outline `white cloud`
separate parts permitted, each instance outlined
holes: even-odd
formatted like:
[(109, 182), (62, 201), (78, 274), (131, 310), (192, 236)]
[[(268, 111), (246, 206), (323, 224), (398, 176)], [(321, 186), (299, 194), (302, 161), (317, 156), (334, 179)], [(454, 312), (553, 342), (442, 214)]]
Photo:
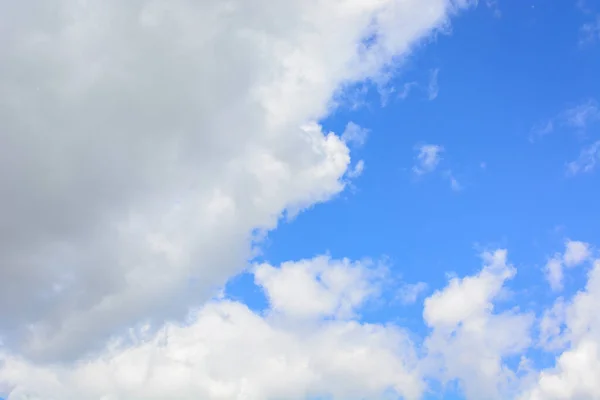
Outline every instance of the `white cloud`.
[(563, 257), (564, 262), (567, 267), (574, 267), (579, 265), (588, 260), (591, 256), (590, 246), (588, 243), (580, 241), (567, 240), (565, 246), (566, 248)]
[[(124, 332), (130, 325), (149, 320), (158, 325), (166, 319), (184, 317), (189, 305), (201, 303), (230, 276), (241, 270), (253, 253), (251, 232), (273, 230), (283, 212), (290, 215), (342, 192), (350, 159), (348, 147), (336, 134), (325, 132), (315, 122), (329, 114), (334, 96), (345, 86), (379, 76), (382, 70), (436, 28), (447, 24), (449, 14), (471, 2), (461, 0), (304, 1), (187, 1), (85, 2), (61, 0), (49, 7), (45, 0), (0, 5), (0, 23), (3, 27), (0, 84), (0, 185), (3, 189), (0, 259), (0, 331), (5, 346), (15, 353), (41, 360), (65, 360), (78, 358), (88, 350), (101, 348), (107, 337)], [(371, 44), (358, 45), (366, 35), (377, 38)]]
[(565, 240), (565, 250), (563, 254), (557, 253), (547, 262), (545, 269), (547, 279), (552, 289), (556, 291), (562, 290), (563, 286), (563, 279), (564, 275), (563, 270), (564, 266), (571, 268), (580, 265), (591, 258), (590, 244), (581, 241)]
[[(210, 302), (199, 309), (186, 325), (168, 324), (155, 335), (145, 334), (143, 330), (135, 332), (133, 344), (108, 347), (102, 355), (70, 367), (61, 366), (39, 367), (17, 357), (0, 355), (0, 386), (14, 388), (7, 400), (19, 400), (35, 398), (76, 400), (119, 399), (249, 399), (305, 399), (325, 396), (334, 399), (380, 399), (386, 394), (393, 393), (409, 400), (418, 399), (425, 387), (417, 368), (417, 358), (408, 335), (402, 329), (392, 326), (363, 324), (356, 321), (336, 318), (340, 311), (350, 311), (377, 291), (377, 285), (370, 279), (369, 266), (344, 260), (334, 261), (324, 256), (295, 263), (286, 263), (277, 269), (269, 265), (260, 265), (255, 268), (256, 279), (264, 288), (273, 306), (263, 315), (258, 315), (240, 303), (224, 300)], [(310, 319), (298, 324), (296, 320), (299, 315)]]
[(549, 120), (541, 123), (533, 127), (531, 131), (530, 141), (532, 142), (538, 137), (542, 137), (549, 134), (553, 132), (555, 127), (554, 126), (555, 124), (553, 120)]
[[(262, 284), (271, 307), (260, 314), (239, 303), (217, 298), (196, 309), (186, 323), (181, 322), (191, 305), (204, 303), (229, 277), (243, 269), (254, 250), (252, 232), (273, 230), (281, 217), (326, 200), (342, 191), (351, 161), (348, 147), (338, 135), (326, 132), (315, 122), (330, 113), (332, 100), (343, 86), (378, 76), (382, 68), (434, 29), (445, 24), (451, 7), (468, 5), (468, 1), (423, 0), (243, 2), (123, 1), (84, 2), (61, 0), (50, 7), (42, 0), (1, 6), (0, 19), (4, 34), (0, 80), (0, 185), (3, 189), (0, 259), (0, 392), (11, 400), (38, 399), (94, 400), (141, 399), (298, 399), (327, 395), (334, 399), (379, 399), (391, 393), (415, 400), (424, 392), (426, 377), (459, 381), (470, 399), (497, 398), (511, 389), (517, 374), (505, 363), (506, 357), (524, 352), (530, 342), (531, 315), (494, 309), (506, 281), (516, 273), (503, 250), (484, 254), (485, 267), (477, 275), (455, 279), (425, 301), (424, 318), (431, 330), (423, 349), (416, 347), (404, 330), (393, 324), (366, 324), (357, 318), (363, 305), (379, 293), (382, 276), (366, 263), (319, 258), (273, 267), (266, 264), (255, 267), (256, 281)], [(598, 398), (600, 262), (596, 261), (586, 289), (548, 317), (545, 330), (548, 339), (568, 348), (557, 356), (557, 367), (540, 372), (522, 396), (531, 400)], [(442, 148), (418, 156), (418, 171), (435, 171)], [(575, 246), (568, 257), (573, 265), (585, 258)], [(358, 46), (362, 38), (374, 34), (375, 44)]]
[(563, 113), (564, 123), (568, 126), (581, 129), (585, 128), (592, 122), (594, 122), (600, 119), (600, 109), (597, 101), (593, 99), (589, 99), (580, 104), (564, 111)]
[(581, 173), (588, 173), (594, 170), (597, 164), (600, 160), (600, 141), (597, 141), (592, 144), (584, 148), (581, 152), (577, 160), (575, 160), (567, 164), (567, 173), (570, 175), (575, 175)]
[[(268, 264), (256, 265), (253, 270), (256, 282), (264, 289), (271, 306), (261, 313), (251, 311), (243, 304), (221, 298), (210, 301), (191, 314), (185, 324), (170, 323), (154, 334), (144, 326), (130, 331), (130, 341), (113, 341), (97, 355), (73, 364), (36, 364), (21, 356), (0, 351), (0, 395), (9, 393), (7, 400), (42, 399), (194, 399), (199, 397), (214, 399), (304, 399), (319, 397), (335, 399), (379, 399), (389, 395), (416, 400), (429, 390), (426, 383), (436, 380), (444, 386), (456, 380), (466, 400), (517, 398), (521, 400), (539, 400), (594, 399), (600, 396), (597, 378), (600, 366), (600, 314), (596, 311), (600, 300), (600, 260), (595, 261), (586, 288), (569, 301), (559, 299), (539, 320), (541, 348), (556, 355), (556, 367), (536, 371), (534, 363), (525, 356), (534, 342), (532, 334), (533, 315), (516, 309), (498, 310), (507, 281), (515, 277), (516, 269), (508, 263), (506, 249), (482, 254), (484, 267), (474, 275), (451, 279), (446, 287), (425, 299), (423, 317), (430, 330), (421, 348), (410, 339), (413, 335), (394, 324), (371, 324), (359, 322), (360, 310), (369, 301), (377, 298), (387, 277), (385, 271), (370, 263), (331, 259), (325, 256), (284, 264), (276, 268)], [(517, 365), (508, 358), (521, 360)]]
[(435, 170), (439, 163), (441, 159), (441, 153), (445, 150), (442, 146), (430, 144), (425, 144), (417, 147), (416, 165), (413, 167), (413, 171), (418, 175), (429, 173)]
[(365, 165), (364, 160), (359, 160), (349, 172), (348, 170), (347, 176), (352, 179), (352, 178), (356, 178), (362, 175), (363, 171), (364, 173)]
[(499, 250), (492, 253), (483, 253), (484, 267), (477, 275), (462, 278), (453, 278), (445, 289), (437, 292), (425, 300), (424, 320), (433, 331), (424, 343), (428, 358), (428, 371), (443, 382), (458, 380), (465, 393), (467, 399), (506, 399), (515, 389), (516, 373), (504, 362), (507, 357), (519, 354), (531, 344), (530, 330), (533, 322), (533, 316), (529, 314), (521, 314), (515, 311), (494, 312), (494, 302), (500, 295), (505, 281), (512, 278), (517, 271), (507, 261), (507, 251)]
[(346, 318), (354, 315), (354, 311), (367, 299), (377, 294), (379, 290), (377, 283), (382, 277), (382, 271), (377, 269), (370, 269), (362, 264), (354, 264), (347, 260), (333, 262), (327, 257), (319, 257), (314, 259), (282, 264), (279, 269), (264, 263), (255, 268), (255, 282), (265, 288), (272, 311), (302, 318), (327, 317)]
[(574, 129), (585, 129), (592, 123), (600, 120), (600, 107), (595, 99), (590, 98), (562, 111), (553, 117), (534, 126), (531, 130), (530, 142), (537, 138), (545, 136), (553, 132), (560, 127), (564, 127)]
[[(415, 164), (412, 169), (413, 173), (419, 176), (422, 175), (434, 172), (437, 168), (442, 160), (441, 154), (445, 152), (445, 150), (441, 145), (425, 144), (414, 147), (417, 152), (415, 159)], [(450, 184), (451, 189), (456, 192), (461, 191), (463, 187), (454, 174), (452, 170), (446, 170), (441, 172), (441, 176), (445, 179), (447, 179)]]
[(458, 191), (462, 190), (462, 186), (451, 171), (450, 170), (445, 172), (445, 174), (448, 179), (450, 182), (451, 189), (454, 191)]
[(420, 295), (428, 289), (427, 283), (423, 282), (417, 282), (419, 283), (409, 284), (407, 283), (403, 284), (397, 294), (399, 299), (402, 304), (412, 304), (416, 302)]
[(559, 291), (563, 289), (563, 264), (559, 254), (549, 260), (546, 264), (545, 269), (547, 279), (551, 287), (555, 291)]
[(430, 71), (430, 75), (429, 82), (427, 90), (429, 100), (433, 100), (437, 98), (439, 93), (439, 86), (438, 82), (439, 68), (437, 68)]
[(539, 341), (541, 346), (546, 350), (553, 351), (562, 349), (565, 345), (563, 335), (564, 323), (566, 316), (566, 307), (563, 298), (559, 298), (555, 302), (551, 309), (545, 310), (539, 324), (540, 332), (540, 336)]
[(403, 90), (399, 92), (398, 97), (402, 99), (406, 99), (407, 98), (414, 87), (418, 86), (417, 82), (407, 82), (406, 84), (405, 82), (402, 89)]
[(363, 128), (351, 121), (346, 125), (346, 126), (344, 131), (341, 136), (342, 139), (345, 143), (353, 145), (357, 147), (362, 147), (365, 143), (369, 133), (369, 129)]
[[(600, 382), (598, 378), (600, 374), (600, 313), (598, 313), (598, 304), (600, 304), (600, 260), (596, 260), (593, 268), (590, 272), (588, 282), (585, 291), (580, 292), (565, 306), (560, 299), (559, 312), (555, 322), (551, 324), (554, 338), (562, 345), (567, 344), (568, 348), (557, 356), (554, 367), (544, 370), (539, 373), (531, 386), (518, 399), (523, 400), (583, 400), (600, 398)], [(555, 326), (564, 325), (562, 330)]]

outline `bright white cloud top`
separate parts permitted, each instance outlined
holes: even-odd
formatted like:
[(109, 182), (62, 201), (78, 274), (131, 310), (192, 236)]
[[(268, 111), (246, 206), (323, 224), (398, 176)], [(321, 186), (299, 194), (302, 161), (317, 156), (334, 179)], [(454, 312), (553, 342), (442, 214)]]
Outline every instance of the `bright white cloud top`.
[[(376, 133), (349, 120), (344, 131), (330, 132), (321, 124), (344, 100), (345, 89), (369, 81), (383, 86), (391, 73), (419, 44), (448, 29), (452, 17), (477, 2), (468, 0), (233, 0), (35, 1), (0, 4), (0, 236), (0, 396), (7, 400), (266, 399), (381, 399), (389, 396), (415, 400), (429, 396), (431, 383), (459, 382), (467, 399), (600, 399), (600, 320), (595, 305), (600, 303), (600, 261), (591, 244), (572, 241), (547, 264), (547, 277), (554, 290), (562, 289), (566, 268), (585, 264), (590, 270), (586, 288), (570, 298), (562, 299), (539, 315), (524, 309), (497, 309), (516, 271), (503, 249), (483, 253), (483, 268), (474, 274), (454, 278), (424, 300), (422, 314), (428, 331), (422, 338), (400, 323), (368, 322), (362, 317), (366, 305), (384, 301), (383, 290), (393, 282), (386, 264), (321, 256), (279, 263), (256, 263), (250, 269), (256, 284), (264, 291), (269, 307), (258, 312), (242, 302), (214, 296), (234, 276), (246, 270), (261, 249), (261, 239), (276, 228), (282, 217), (291, 217), (340, 194), (369, 164), (350, 157)], [(419, 147), (414, 172), (420, 175), (436, 170), (443, 148), (437, 144)], [(556, 368), (524, 369), (529, 352), (538, 342), (556, 352)], [(400, 291), (403, 304), (417, 303), (429, 284), (421, 281)], [(569, 167), (574, 172), (593, 170), (598, 153), (588, 149)], [(434, 69), (428, 88), (428, 99), (438, 97), (438, 69)], [(587, 124), (598, 108), (572, 116), (573, 125)], [(448, 172), (453, 190), (462, 188)]]

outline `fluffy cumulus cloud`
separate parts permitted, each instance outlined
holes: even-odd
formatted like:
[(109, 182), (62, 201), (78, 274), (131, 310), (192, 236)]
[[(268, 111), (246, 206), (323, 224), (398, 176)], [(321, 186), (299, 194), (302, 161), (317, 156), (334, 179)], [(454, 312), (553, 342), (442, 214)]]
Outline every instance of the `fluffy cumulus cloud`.
[(253, 233), (273, 229), (283, 212), (293, 215), (310, 205), (327, 200), (343, 190), (350, 159), (348, 147), (337, 134), (326, 132), (315, 122), (328, 114), (338, 91), (355, 82), (377, 77), (381, 69), (410, 50), (416, 42), (447, 22), (450, 14), (469, 3), (464, 0), (399, 1), (395, 0), (280, 1), (116, 1), (88, 2), (61, 0), (52, 5), (36, 0), (27, 4), (11, 2), (1, 5), (0, 104), (0, 182), (5, 200), (0, 209), (0, 315), (0, 330), (5, 345), (38, 361), (72, 360), (89, 350), (97, 349), (112, 334), (124, 332), (131, 323), (183, 317), (188, 306), (207, 299), (214, 288), (243, 268), (252, 254)]
[[(386, 392), (408, 399), (418, 399), (425, 386), (418, 371), (418, 360), (408, 334), (399, 327), (361, 323), (351, 318), (325, 318), (342, 312), (346, 315), (376, 294), (379, 280), (376, 268), (367, 264), (331, 260), (323, 256), (316, 259), (284, 264), (279, 269), (269, 265), (259, 265), (255, 270), (255, 279), (263, 287), (271, 305), (267, 312), (260, 314), (251, 311), (243, 304), (226, 300), (216, 300), (207, 303), (191, 315), (187, 324), (168, 324), (155, 334), (149, 334), (142, 329), (132, 332), (133, 340), (127, 345), (112, 342), (100, 357), (80, 362), (73, 366), (37, 367), (18, 357), (4, 357), (0, 369), (0, 383), (13, 389), (8, 400), (35, 399), (133, 399), (299, 399), (331, 396), (336, 399), (378, 399)], [(305, 291), (295, 290), (286, 291), (294, 281)]]
[(557, 253), (551, 258), (548, 261), (545, 268), (547, 280), (553, 290), (558, 291), (563, 288), (563, 267), (573, 268), (589, 260), (592, 254), (590, 246), (587, 242), (568, 240), (565, 243), (565, 250), (563, 254)]
[(600, 398), (600, 383), (598, 379), (600, 375), (600, 313), (598, 313), (598, 304), (600, 304), (600, 259), (597, 259), (589, 273), (588, 282), (585, 289), (576, 294), (573, 299), (565, 304), (562, 299), (555, 304), (551, 318), (546, 326), (551, 328), (548, 337), (552, 339), (560, 351), (556, 358), (555, 365), (551, 368), (541, 371), (536, 378), (533, 387), (521, 396), (519, 400), (573, 400), (596, 399)]
[(527, 359), (527, 352), (535, 343), (534, 330), (535, 314), (523, 310), (502, 307), (508, 283), (517, 272), (507, 259), (507, 250), (500, 250), (482, 253), (483, 267), (473, 275), (451, 278), (447, 285), (424, 300), (423, 319), (429, 331), (423, 341), (415, 341), (415, 335), (394, 323), (366, 323), (361, 317), (361, 309), (372, 300), (380, 300), (381, 288), (387, 284), (389, 276), (385, 267), (366, 261), (335, 260), (325, 256), (280, 265), (260, 264), (252, 269), (255, 281), (265, 292), (269, 305), (263, 312), (253, 311), (242, 303), (221, 298), (211, 300), (189, 314), (186, 322), (165, 324), (157, 333), (144, 326), (130, 330), (128, 340), (114, 339), (98, 355), (70, 363), (41, 364), (3, 350), (0, 354), (0, 392), (7, 394), (9, 400), (42, 399), (196, 399), (305, 399), (310, 398), (361, 399), (398, 398), (420, 400), (431, 388), (430, 381), (435, 380), (445, 385), (457, 382), (466, 399), (567, 400), (600, 398), (597, 376), (600, 366), (600, 319), (596, 310), (600, 297), (600, 259), (594, 262), (586, 288), (568, 300), (560, 299), (539, 318), (539, 331), (543, 349), (556, 357), (553, 367), (539, 370)]
[(519, 354), (530, 345), (531, 339), (530, 331), (535, 317), (528, 313), (522, 313), (517, 310), (495, 311), (494, 306), (502, 293), (504, 283), (515, 275), (516, 269), (508, 263), (506, 250), (483, 253), (484, 267), (478, 274), (461, 279), (453, 278), (445, 289), (435, 293), (424, 302), (424, 320), (433, 331), (424, 343), (428, 354), (428, 368), (443, 382), (457, 380), (468, 399), (504, 399), (516, 390), (515, 386), (517, 374), (505, 361), (509, 357)]
[(380, 268), (371, 270), (365, 268), (353, 267), (349, 260), (344, 260), (339, 263), (331, 264), (328, 257), (320, 257), (313, 260), (285, 263), (278, 268), (263, 263), (257, 267), (254, 274), (256, 283), (265, 288), (270, 305), (273, 310), (302, 318), (335, 316), (339, 319), (350, 316), (356, 307), (362, 304), (365, 299), (371, 297), (379, 291), (376, 282), (380, 282), (385, 270)]

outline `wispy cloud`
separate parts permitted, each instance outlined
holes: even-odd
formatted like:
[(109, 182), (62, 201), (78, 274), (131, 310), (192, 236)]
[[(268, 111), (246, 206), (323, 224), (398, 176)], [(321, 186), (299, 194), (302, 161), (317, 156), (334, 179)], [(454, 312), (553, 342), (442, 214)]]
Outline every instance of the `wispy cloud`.
[(366, 142), (366, 140), (370, 131), (367, 129), (360, 126), (354, 122), (350, 121), (346, 126), (344, 131), (341, 136), (343, 141), (356, 147), (362, 147)]
[(402, 90), (398, 92), (398, 97), (403, 100), (407, 98), (412, 90), (413, 88), (418, 86), (418, 82), (412, 81), (410, 82), (404, 83)]
[(439, 68), (437, 68), (430, 71), (430, 75), (428, 87), (428, 98), (429, 100), (433, 100), (437, 98), (439, 93), (439, 86), (438, 82)]
[(486, 2), (485, 3), (488, 8), (493, 11), (494, 15), (496, 18), (500, 18), (502, 15), (498, 5), (498, 1), (496, 0), (486, 0)]
[(586, 5), (586, 0), (577, 0), (576, 5), (577, 8), (584, 13), (591, 13), (591, 11), (587, 4)]
[(576, 106), (564, 111), (562, 116), (565, 125), (575, 128), (582, 129), (586, 128), (588, 124), (598, 120), (600, 120), (600, 107), (598, 103), (595, 99), (589, 99), (584, 102)]
[(584, 173), (591, 172), (596, 166), (600, 161), (600, 140), (584, 148), (581, 152), (577, 160), (571, 162), (567, 164), (567, 175), (575, 175), (580, 173)]
[(425, 292), (428, 288), (428, 285), (424, 282), (419, 282), (414, 284), (404, 284), (400, 289), (397, 294), (397, 298), (401, 303), (406, 305), (415, 303), (421, 294)]
[(539, 138), (547, 135), (553, 132), (554, 130), (554, 122), (553, 120), (549, 120), (543, 122), (536, 125), (531, 129), (530, 136), (530, 141), (534, 142), (536, 138)]
[(595, 19), (597, 20), (584, 24), (580, 29), (580, 45), (584, 45), (592, 43), (600, 39), (600, 15)]
[(447, 170), (445, 174), (446, 178), (449, 180), (451, 188), (454, 191), (458, 191), (462, 190), (462, 186), (456, 178), (451, 170)]
[(363, 171), (364, 173), (365, 164), (363, 160), (359, 160), (353, 168), (348, 171), (347, 176), (350, 178), (356, 178), (362, 175)]
[[(438, 167), (442, 159), (442, 154), (446, 151), (441, 145), (431, 144), (425, 144), (414, 147), (418, 154), (415, 157), (415, 164), (411, 170), (418, 176), (434, 172)], [(440, 173), (443, 178), (447, 179), (450, 184), (451, 189), (454, 191), (460, 191), (463, 187), (455, 176), (452, 170), (448, 169)]]
[(595, 99), (590, 98), (576, 105), (566, 109), (549, 119), (541, 122), (533, 126), (530, 132), (530, 141), (535, 141), (535, 139), (540, 138), (549, 134), (561, 127), (582, 130), (587, 128), (590, 124), (600, 120), (600, 106)]
[(443, 146), (431, 144), (425, 144), (417, 147), (416, 150), (417, 150), (416, 163), (413, 167), (413, 172), (418, 175), (422, 175), (434, 171), (438, 165), (441, 159), (441, 154), (444, 150)]

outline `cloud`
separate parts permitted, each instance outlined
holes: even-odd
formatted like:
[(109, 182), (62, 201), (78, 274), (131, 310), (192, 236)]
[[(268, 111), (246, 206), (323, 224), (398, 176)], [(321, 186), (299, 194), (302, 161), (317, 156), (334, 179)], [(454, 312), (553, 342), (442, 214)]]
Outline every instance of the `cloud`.
[(457, 192), (461, 190), (462, 190), (462, 186), (459, 182), (454, 175), (452, 171), (449, 170), (445, 172), (445, 176), (448, 178), (452, 190)]
[[(231, 276), (241, 271), (255, 252), (259, 234), (274, 229), (282, 215), (292, 215), (342, 192), (350, 160), (349, 149), (337, 134), (323, 131), (316, 122), (331, 113), (333, 100), (342, 87), (378, 77), (396, 59), (407, 54), (414, 45), (447, 22), (450, 15), (470, 2), (437, 0), (323, 2), (298, 0), (282, 2), (263, 0), (253, 4), (243, 1), (119, 1), (85, 2), (61, 0), (49, 8), (43, 0), (1, 7), (0, 22), (3, 27), (2, 72), (0, 76), (0, 182), (4, 197), (0, 213), (0, 316), (0, 332), (4, 346), (16, 354), (39, 361), (70, 361), (102, 347), (109, 336), (124, 335), (130, 326), (150, 320), (153, 330), (167, 320), (183, 318), (190, 305), (202, 303)], [(362, 40), (368, 35), (376, 38), (368, 44)]]
[[(520, 396), (519, 400), (564, 400), (568, 399), (579, 400), (600, 398), (600, 384), (597, 378), (600, 373), (600, 319), (597, 310), (597, 306), (600, 302), (600, 260), (596, 260), (590, 272), (585, 290), (580, 292), (569, 302), (565, 304), (561, 298), (555, 306), (559, 311), (555, 313), (554, 320), (551, 324), (554, 338), (559, 341), (561, 347), (566, 344), (567, 349), (557, 355), (553, 367), (541, 371), (536, 375), (532, 385)], [(563, 325), (563, 330), (556, 327)]]
[(417, 147), (416, 165), (413, 168), (413, 172), (419, 175), (427, 174), (434, 171), (438, 165), (441, 159), (441, 153), (444, 152), (444, 148), (442, 146), (430, 144), (425, 144)]
[(564, 111), (562, 117), (566, 125), (574, 128), (583, 129), (587, 127), (587, 125), (600, 119), (600, 109), (597, 101), (593, 99), (589, 99), (578, 105)]
[(368, 129), (363, 128), (351, 121), (346, 125), (346, 126), (344, 131), (341, 136), (342, 140), (349, 145), (353, 145), (357, 147), (362, 147), (366, 142), (369, 133)]
[(600, 120), (600, 108), (596, 99), (587, 99), (578, 104), (564, 110), (559, 113), (555, 116), (534, 126), (531, 130), (530, 142), (537, 138), (545, 136), (553, 132), (558, 128), (564, 128), (584, 130), (591, 124)]
[(542, 137), (547, 135), (553, 132), (555, 127), (554, 126), (555, 124), (553, 120), (549, 120), (542, 123), (533, 127), (531, 131), (531, 134), (530, 141), (534, 141), (536, 137)]
[(574, 267), (579, 265), (588, 260), (591, 256), (590, 245), (586, 242), (567, 240), (566, 243), (566, 248), (563, 257), (564, 262), (567, 267)]
[(430, 71), (430, 77), (428, 86), (427, 91), (429, 100), (433, 100), (437, 98), (439, 93), (439, 86), (438, 82), (439, 68), (437, 68)]
[(348, 171), (347, 176), (352, 179), (361, 176), (364, 171), (365, 167), (365, 164), (363, 160), (359, 160), (354, 166), (351, 170)]
[[(442, 160), (441, 154), (445, 152), (445, 150), (441, 145), (425, 144), (414, 147), (417, 152), (415, 159), (415, 164), (412, 169), (413, 173), (419, 176), (434, 172), (437, 168)], [(441, 173), (442, 176), (449, 181), (451, 189), (456, 192), (460, 191), (463, 187), (455, 176), (452, 170), (446, 170)]]
[(565, 344), (562, 335), (564, 331), (564, 323), (566, 316), (566, 308), (564, 300), (562, 298), (558, 298), (550, 309), (545, 310), (539, 323), (540, 333), (539, 343), (545, 351), (555, 351), (563, 349)]
[(591, 11), (588, 7), (587, 2), (587, 0), (577, 0), (576, 5), (576, 7), (582, 12), (587, 14), (592, 12)]
[(418, 360), (409, 336), (403, 329), (390, 325), (368, 324), (340, 317), (350, 317), (349, 313), (377, 292), (377, 279), (369, 265), (324, 257), (314, 259), (286, 263), (276, 268), (267, 264), (258, 265), (254, 271), (256, 282), (262, 286), (270, 301), (270, 308), (262, 315), (252, 312), (243, 304), (227, 300), (211, 301), (193, 313), (188, 324), (168, 324), (155, 334), (149, 335), (142, 330), (133, 332), (133, 344), (108, 346), (102, 355), (70, 367), (60, 366), (38, 367), (18, 357), (0, 357), (0, 383), (14, 388), (7, 400), (30, 398), (95, 400), (100, 399), (254, 399), (303, 399), (321, 397), (336, 399), (379, 399), (388, 393), (411, 400), (419, 399), (425, 387), (418, 370)]
[(559, 256), (555, 256), (549, 260), (546, 264), (545, 268), (546, 272), (546, 277), (551, 287), (555, 291), (559, 291), (563, 289), (563, 265), (562, 260)]
[(423, 345), (427, 353), (428, 372), (443, 382), (457, 380), (463, 389), (467, 399), (500, 399), (509, 398), (514, 389), (513, 384), (516, 379), (515, 372), (510, 369), (505, 361), (507, 357), (518, 355), (529, 346), (532, 341), (530, 332), (534, 319), (533, 315), (514, 311), (494, 312), (494, 302), (500, 296), (504, 283), (515, 275), (516, 271), (514, 267), (507, 263), (507, 253), (504, 249), (482, 254), (485, 266), (478, 274), (461, 279), (453, 278), (445, 289), (436, 292), (426, 300), (423, 314), (425, 322), (433, 330)]
[(428, 289), (427, 283), (423, 282), (417, 282), (419, 283), (409, 284), (407, 283), (403, 284), (397, 294), (398, 298), (403, 305), (412, 304), (416, 302), (420, 295)]
[(402, 91), (399, 92), (398, 97), (402, 99), (406, 99), (409, 95), (413, 88), (418, 86), (418, 82), (406, 82), (408, 83), (404, 83)]
[(352, 263), (348, 260), (333, 262), (327, 257), (319, 257), (314, 259), (282, 264), (279, 269), (267, 264), (262, 264), (256, 267), (254, 274), (256, 283), (265, 289), (271, 309), (275, 312), (280, 312), (288, 316), (294, 316), (302, 318), (322, 318), (334, 316), (339, 319), (354, 315), (356, 308), (362, 304), (367, 298), (374, 297), (379, 291), (378, 283), (382, 277), (382, 271), (368, 268), (362, 264)]
[(586, 242), (567, 240), (565, 243), (565, 250), (563, 254), (557, 253), (547, 262), (545, 269), (547, 279), (552, 289), (556, 291), (562, 290), (563, 286), (563, 267), (565, 266), (571, 268), (578, 266), (587, 261), (591, 258), (591, 254), (590, 245)]
[[(472, 275), (451, 278), (446, 286), (437, 290), (424, 301), (423, 318), (429, 330), (422, 340), (394, 323), (362, 323), (361, 310), (372, 300), (378, 300), (388, 275), (386, 269), (368, 261), (360, 262), (322, 256), (281, 265), (259, 264), (252, 269), (256, 282), (264, 291), (269, 301), (268, 308), (260, 312), (252, 311), (242, 303), (219, 297), (192, 311), (185, 323), (168, 323), (155, 333), (146, 326), (128, 330), (130, 339), (112, 341), (98, 354), (76, 363), (37, 364), (20, 355), (0, 351), (0, 392), (9, 400), (32, 399), (194, 399), (198, 397), (216, 399), (266, 399), (285, 398), (378, 399), (391, 396), (414, 400), (436, 391), (428, 384), (438, 382), (443, 388), (456, 381), (466, 400), (493, 399), (545, 400), (598, 398), (600, 391), (596, 378), (600, 362), (600, 319), (596, 310), (600, 300), (600, 260), (594, 260), (586, 287), (571, 299), (560, 298), (538, 319), (539, 339), (535, 339), (534, 314), (514, 308), (499, 307), (508, 282), (516, 276), (516, 268), (508, 262), (506, 250), (500, 249), (482, 253), (483, 267)], [(555, 365), (540, 369), (526, 356), (538, 343), (547, 356), (555, 357)]]
[(595, 42), (600, 39), (600, 15), (597, 15), (596, 20), (584, 24), (580, 29), (580, 45), (584, 45), (591, 44)]
[(486, 0), (486, 2), (485, 3), (488, 8), (493, 11), (494, 15), (496, 18), (500, 18), (502, 15), (498, 5), (498, 1), (496, 0)]
[(484, 268), (476, 275), (452, 279), (448, 285), (425, 300), (424, 318), (431, 331), (421, 352), (408, 331), (394, 324), (371, 324), (360, 322), (360, 310), (370, 299), (377, 299), (386, 277), (385, 269), (371, 263), (336, 260), (323, 256), (280, 265), (258, 264), (253, 269), (256, 283), (264, 290), (269, 302), (269, 308), (260, 313), (249, 310), (244, 304), (221, 298), (210, 301), (191, 313), (186, 323), (169, 323), (156, 333), (144, 326), (130, 330), (130, 341), (113, 341), (98, 355), (74, 364), (39, 365), (19, 356), (0, 352), (0, 392), (8, 393), (8, 400), (31, 398), (58, 399), (164, 399), (168, 398), (261, 399), (287, 398), (301, 400), (318, 397), (337, 399), (377, 399), (390, 395), (417, 400), (427, 391), (427, 378), (459, 379), (464, 386), (468, 399), (491, 398), (502, 391), (505, 380), (510, 378), (509, 369), (503, 363), (503, 358), (518, 351), (529, 342), (530, 315), (511, 312), (493, 312), (493, 303), (501, 291), (504, 282), (516, 273), (506, 260), (506, 250), (483, 253)]
[(568, 163), (567, 166), (567, 173), (570, 175), (576, 175), (580, 173), (588, 173), (594, 170), (597, 164), (600, 160), (600, 141), (597, 141), (592, 144), (584, 148), (580, 153), (578, 159)]

